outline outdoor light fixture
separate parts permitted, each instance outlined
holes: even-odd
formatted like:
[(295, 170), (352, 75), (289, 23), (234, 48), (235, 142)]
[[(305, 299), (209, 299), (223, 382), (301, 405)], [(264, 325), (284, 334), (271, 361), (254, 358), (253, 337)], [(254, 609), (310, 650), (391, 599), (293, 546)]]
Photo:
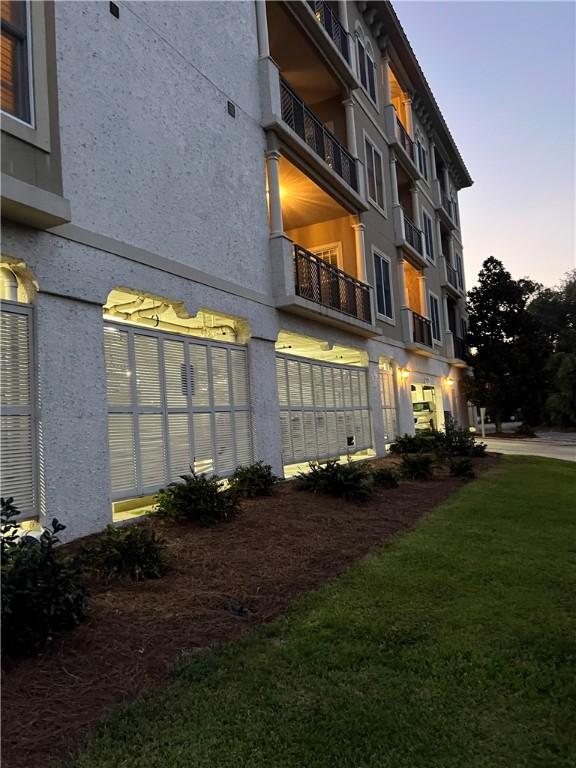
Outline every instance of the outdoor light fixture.
[(452, 387), (454, 384), (454, 380), (452, 377), (448, 376), (447, 378), (446, 376), (446, 382), (447, 386)]
[(403, 380), (407, 379), (409, 376), (409, 372), (407, 369), (403, 368), (402, 367), (399, 371), (400, 378)]

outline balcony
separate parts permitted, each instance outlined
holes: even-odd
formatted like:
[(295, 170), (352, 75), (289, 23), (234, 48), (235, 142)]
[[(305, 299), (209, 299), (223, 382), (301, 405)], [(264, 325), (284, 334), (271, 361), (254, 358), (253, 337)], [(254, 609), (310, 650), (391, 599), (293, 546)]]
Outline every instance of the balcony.
[(404, 307), (401, 311), (403, 336), (404, 341), (408, 349), (423, 356), (430, 357), (434, 356), (431, 321), (408, 307)]
[(442, 187), (438, 179), (431, 179), (431, 185), (432, 197), (435, 208), (439, 213), (442, 221), (449, 229), (455, 229), (456, 227), (453, 210), (453, 204), (446, 192)]
[(395, 233), (395, 243), (398, 247), (402, 248), (405, 252), (418, 267), (427, 268), (429, 264), (424, 255), (423, 242), (423, 233), (409, 217), (401, 206), (395, 206), (393, 209), (393, 217)]
[(349, 65), (351, 64), (350, 49), (350, 35), (344, 28), (336, 15), (323, 0), (308, 0), (308, 4), (311, 8), (317, 20), (322, 26), (342, 56)]
[(449, 363), (455, 367), (465, 368), (468, 365), (467, 360), (468, 354), (465, 340), (459, 337), (452, 331), (447, 331), (445, 334), (446, 355)]
[(411, 310), (412, 316), (412, 339), (414, 343), (423, 345), (432, 348), (432, 334), (431, 321), (428, 319)]
[(298, 245), (294, 243), (294, 277), (296, 294), (303, 298), (368, 323), (372, 322), (370, 287), (351, 276)]
[(413, 179), (420, 179), (420, 174), (417, 163), (415, 143), (407, 131), (397, 114), (395, 107), (391, 104), (384, 106), (384, 126), (386, 133), (389, 138), (401, 151), (397, 152), (398, 159), (409, 175)]
[(358, 192), (358, 178), (356, 162), (352, 157), (342, 146), (336, 138), (322, 123), (290, 87), (286, 81), (281, 78), (280, 82), (281, 98), (281, 118), (326, 164), (330, 168), (348, 184), (354, 191)]

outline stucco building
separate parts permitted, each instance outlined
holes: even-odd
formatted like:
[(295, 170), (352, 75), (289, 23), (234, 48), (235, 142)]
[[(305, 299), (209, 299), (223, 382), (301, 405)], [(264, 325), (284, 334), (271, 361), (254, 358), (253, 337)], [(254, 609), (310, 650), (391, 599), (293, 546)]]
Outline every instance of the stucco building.
[(309, 460), (338, 456), (382, 454), (395, 435), (431, 425), (441, 428), (447, 413), (467, 424), (467, 406), (458, 388), (465, 364), (464, 272), (457, 194), (472, 181), (392, 7), (388, 2), (2, 2), (2, 495), (13, 495), (26, 520), (61, 519), (71, 539), (146, 510), (155, 492), (190, 467), (227, 476), (237, 466), (260, 458), (287, 475)]

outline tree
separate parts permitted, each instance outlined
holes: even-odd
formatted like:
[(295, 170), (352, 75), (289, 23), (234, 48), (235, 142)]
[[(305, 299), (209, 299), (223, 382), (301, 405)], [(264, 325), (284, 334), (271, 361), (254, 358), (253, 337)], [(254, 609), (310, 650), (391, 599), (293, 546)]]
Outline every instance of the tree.
[(539, 321), (547, 336), (551, 351), (547, 364), (547, 372), (551, 382), (545, 404), (545, 416), (548, 423), (563, 427), (576, 427), (576, 270), (567, 274), (560, 287), (541, 290), (529, 305), (529, 310)]
[(550, 340), (538, 316), (528, 310), (529, 303), (541, 286), (527, 279), (514, 280), (499, 260), (489, 256), (483, 264), (478, 283), (468, 294), (469, 331), (468, 344), (474, 353), (471, 358), (475, 376), (465, 383), (466, 395), (475, 405), (486, 407), (500, 432), (503, 418), (520, 408), (525, 422), (535, 424), (541, 421), (547, 394), (548, 379), (546, 365), (550, 351)]

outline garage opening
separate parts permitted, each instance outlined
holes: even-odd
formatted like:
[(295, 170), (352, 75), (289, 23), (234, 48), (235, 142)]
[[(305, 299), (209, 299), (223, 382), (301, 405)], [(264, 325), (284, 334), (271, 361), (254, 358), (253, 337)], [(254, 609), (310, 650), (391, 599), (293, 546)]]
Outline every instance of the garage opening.
[[(146, 296), (118, 296), (119, 291), (113, 291), (104, 311), (104, 338), (107, 383), (109, 452), (115, 520), (142, 511), (152, 500), (153, 493), (193, 469), (200, 473), (230, 475), (238, 465), (251, 463), (253, 459), (247, 353), (246, 346), (233, 342), (246, 336), (246, 327), (243, 321), (205, 311), (191, 318), (182, 306), (161, 298)], [(122, 322), (112, 321), (121, 315)]]
[(416, 432), (433, 429), (440, 430), (444, 428), (444, 419), (443, 400), (441, 388), (436, 386), (429, 381), (424, 383), (413, 383), (411, 386), (411, 393), (414, 427)]

